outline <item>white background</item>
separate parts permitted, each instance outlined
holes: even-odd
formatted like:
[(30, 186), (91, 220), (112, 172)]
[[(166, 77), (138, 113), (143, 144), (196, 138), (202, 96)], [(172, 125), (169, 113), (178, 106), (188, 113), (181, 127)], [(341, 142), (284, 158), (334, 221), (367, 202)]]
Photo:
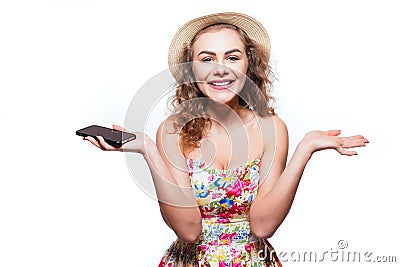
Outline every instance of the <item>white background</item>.
[[(349, 245), (347, 251), (372, 252), (376, 255), (396, 255), (399, 262), (398, 245), (399, 232), (398, 203), (398, 161), (399, 145), (398, 106), (400, 47), (398, 27), (400, 23), (396, 1), (320, 1), (314, 0), (292, 1), (140, 1), (50, 0), (26, 1), (17, 0), (0, 2), (0, 117), (1, 121), (0, 236), (0, 267), (20, 266), (157, 266), (164, 251), (176, 237), (164, 224), (159, 213), (157, 203), (142, 192), (131, 177), (121, 153), (101, 152), (75, 135), (75, 130), (91, 124), (110, 125), (124, 123), (125, 113), (135, 93), (148, 79), (167, 68), (167, 53), (170, 40), (178, 28), (189, 19), (214, 11), (228, 10), (246, 13), (258, 19), (268, 29), (272, 44), (272, 58), (279, 80), (275, 86), (278, 113), (288, 126), (290, 137), (290, 153), (306, 132), (315, 129), (342, 129), (344, 135), (362, 134), (370, 140), (368, 147), (360, 149), (358, 157), (343, 157), (332, 151), (325, 151), (314, 155), (305, 172), (291, 211), (271, 241), (278, 251), (315, 251), (319, 253), (335, 251), (339, 240), (346, 240)], [(310, 264), (290, 262), (284, 266), (305, 266)], [(328, 259), (317, 266), (329, 266), (334, 264)]]

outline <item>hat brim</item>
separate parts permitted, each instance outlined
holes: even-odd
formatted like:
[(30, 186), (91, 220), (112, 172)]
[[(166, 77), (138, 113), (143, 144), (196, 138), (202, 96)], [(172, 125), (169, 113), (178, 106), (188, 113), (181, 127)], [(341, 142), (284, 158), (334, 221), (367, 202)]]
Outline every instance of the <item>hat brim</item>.
[[(252, 40), (256, 42), (264, 48), (268, 57), (270, 54), (270, 42), (268, 34), (266, 30), (260, 22), (249, 16), (241, 13), (231, 12), (225, 12), (221, 13), (218, 13), (207, 15), (193, 19), (182, 26), (175, 35), (172, 40), (170, 45), (168, 57), (168, 63), (171, 70), (176, 66), (183, 63), (181, 59), (182, 53), (185, 47), (190, 44), (197, 33), (201, 30), (207, 27), (215, 24), (226, 23), (236, 26), (245, 32)], [(172, 73), (175, 78), (177, 76)]]

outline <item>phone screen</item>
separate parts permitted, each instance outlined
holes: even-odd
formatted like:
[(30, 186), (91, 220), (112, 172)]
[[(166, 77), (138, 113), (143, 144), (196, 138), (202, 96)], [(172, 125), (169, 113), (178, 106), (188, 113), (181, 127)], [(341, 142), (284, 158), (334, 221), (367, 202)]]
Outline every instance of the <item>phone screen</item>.
[(121, 146), (127, 142), (135, 139), (136, 135), (132, 133), (125, 132), (101, 126), (96, 125), (92, 125), (85, 128), (76, 131), (77, 136), (84, 136), (82, 137), (90, 136), (96, 138), (96, 136), (102, 136), (106, 142), (113, 146), (117, 147)]

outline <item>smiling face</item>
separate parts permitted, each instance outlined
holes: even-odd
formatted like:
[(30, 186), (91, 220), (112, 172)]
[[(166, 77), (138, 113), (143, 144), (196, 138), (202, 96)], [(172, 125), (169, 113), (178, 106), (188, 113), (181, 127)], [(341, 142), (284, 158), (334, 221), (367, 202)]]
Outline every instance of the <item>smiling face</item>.
[(231, 106), (239, 103), (238, 99), (238, 95), (243, 88), (246, 80), (246, 74), (248, 66), (248, 59), (246, 53), (244, 41), (240, 34), (235, 30), (227, 28), (214, 29), (201, 33), (194, 42), (192, 48), (193, 70), (199, 89), (203, 94), (216, 102), (227, 104)]

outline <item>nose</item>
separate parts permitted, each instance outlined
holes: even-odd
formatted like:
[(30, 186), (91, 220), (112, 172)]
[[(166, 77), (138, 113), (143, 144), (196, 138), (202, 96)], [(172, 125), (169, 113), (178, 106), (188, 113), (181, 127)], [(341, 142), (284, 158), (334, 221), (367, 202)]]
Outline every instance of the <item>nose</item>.
[(223, 64), (215, 64), (214, 71), (214, 75), (216, 76), (220, 76), (220, 77), (224, 76), (229, 73), (229, 68)]

